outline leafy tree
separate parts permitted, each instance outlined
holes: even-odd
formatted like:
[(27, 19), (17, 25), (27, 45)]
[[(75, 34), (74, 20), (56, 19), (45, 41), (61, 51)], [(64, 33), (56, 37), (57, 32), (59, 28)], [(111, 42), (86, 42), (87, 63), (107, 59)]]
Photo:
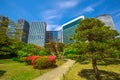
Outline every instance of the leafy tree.
[(6, 20), (0, 21), (0, 40), (1, 38), (0, 43), (0, 56), (2, 57), (6, 55), (9, 55), (11, 50), (10, 45), (12, 44), (12, 40), (8, 37), (6, 33), (9, 20), (7, 18)]
[(120, 38), (118, 37), (116, 38), (111, 40), (107, 40), (107, 42), (110, 46), (110, 48), (105, 52), (107, 53), (111, 53), (110, 56), (114, 58), (118, 58), (119, 60), (120, 56)]
[[(116, 50), (112, 47), (110, 47), (113, 45), (114, 45), (113, 39), (114, 40), (116, 40), (116, 36), (118, 35), (118, 32), (115, 30), (110, 29), (110, 27), (103, 25), (105, 24), (100, 21), (94, 18), (88, 18), (83, 20), (78, 24), (80, 25), (76, 28), (75, 32), (75, 36), (74, 34), (73, 39), (75, 39), (75, 43), (73, 45), (75, 49), (76, 47), (77, 52), (80, 52), (76, 54), (78, 54), (86, 56), (91, 59), (92, 59), (92, 63), (93, 69), (95, 73), (95, 76), (97, 80), (101, 80), (101, 79), (97, 66), (97, 60), (98, 60), (102, 59), (106, 57), (110, 57), (110, 54), (108, 52), (110, 48), (113, 49), (114, 52)], [(113, 44), (110, 45), (108, 42), (113, 42)], [(107, 41), (110, 40), (112, 41)]]
[(63, 47), (64, 45), (63, 44), (58, 42), (59, 43), (55, 42), (48, 42), (50, 43), (46, 43), (45, 46), (46, 49), (48, 53), (52, 55), (57, 55), (55, 56), (59, 57), (61, 51), (62, 53), (63, 51)]

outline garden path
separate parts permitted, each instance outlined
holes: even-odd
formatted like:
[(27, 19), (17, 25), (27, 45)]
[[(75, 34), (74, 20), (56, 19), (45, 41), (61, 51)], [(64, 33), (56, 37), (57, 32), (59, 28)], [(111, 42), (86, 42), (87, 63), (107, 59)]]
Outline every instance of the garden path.
[(33, 79), (34, 80), (61, 80), (61, 78), (62, 78), (65, 73), (66, 75), (66, 72), (71, 68), (69, 67), (73, 67), (71, 66), (76, 62), (73, 60), (68, 59), (66, 63), (65, 63), (59, 67), (52, 70), (53, 71), (48, 72), (37, 78)]

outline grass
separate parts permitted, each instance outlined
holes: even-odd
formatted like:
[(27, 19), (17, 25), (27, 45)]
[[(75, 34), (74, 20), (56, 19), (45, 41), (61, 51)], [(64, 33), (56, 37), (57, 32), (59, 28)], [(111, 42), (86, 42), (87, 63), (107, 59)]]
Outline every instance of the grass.
[[(0, 60), (0, 80), (31, 80), (49, 71), (53, 69), (42, 69), (44, 70), (33, 69), (33, 67), (29, 65), (25, 65), (24, 63), (20, 63), (13, 61), (11, 60), (13, 59), (4, 59)], [(65, 62), (66, 61), (62, 61), (58, 60), (56, 62), (57, 66), (59, 66)]]
[[(91, 63), (85, 64), (75, 63), (70, 69), (67, 73), (68, 74), (65, 74), (62, 80), (95, 80), (93, 68), (92, 70), (92, 64)], [(103, 80), (120, 80), (120, 60), (117, 60), (117, 62), (115, 61), (107, 60), (106, 66), (105, 64), (103, 65), (99, 64), (101, 65), (98, 65), (98, 68), (100, 72), (102, 79)]]

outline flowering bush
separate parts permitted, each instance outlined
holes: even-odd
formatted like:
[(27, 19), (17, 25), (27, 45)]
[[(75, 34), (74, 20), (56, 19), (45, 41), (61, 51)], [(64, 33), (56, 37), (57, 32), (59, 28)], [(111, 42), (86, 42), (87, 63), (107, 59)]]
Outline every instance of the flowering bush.
[(55, 66), (56, 58), (55, 56), (50, 56), (46, 57), (43, 57), (39, 58), (35, 61), (35, 65), (34, 68), (42, 69), (46, 68), (50, 68)]
[(50, 63), (54, 65), (56, 61), (56, 56), (48, 56), (48, 61), (52, 62)]
[(42, 57), (40, 56), (27, 56), (29, 57), (25, 57), (24, 60), (28, 65), (32, 65), (31, 64), (34, 66), (35, 65), (35, 61), (36, 59)]
[(43, 68), (54, 67), (55, 65), (56, 60), (56, 56), (27, 56), (29, 57), (25, 57), (24, 60), (28, 65), (33, 65), (34, 68), (42, 69)]

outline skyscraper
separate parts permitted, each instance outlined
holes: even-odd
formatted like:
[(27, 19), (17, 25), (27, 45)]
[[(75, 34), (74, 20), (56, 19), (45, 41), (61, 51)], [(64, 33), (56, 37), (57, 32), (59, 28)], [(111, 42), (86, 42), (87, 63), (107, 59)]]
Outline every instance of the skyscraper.
[(98, 19), (103, 22), (106, 26), (110, 26), (111, 29), (115, 29), (115, 26), (111, 15), (109, 14), (102, 14), (104, 15), (100, 15), (95, 18)]
[(75, 32), (75, 28), (77, 27), (79, 22), (83, 19), (84, 19), (84, 16), (79, 16), (81, 17), (78, 17), (62, 25), (63, 31), (62, 35), (63, 34), (62, 38), (63, 36), (62, 41), (64, 44), (70, 44), (74, 42), (73, 40), (69, 40), (71, 39), (69, 38), (73, 36)]
[(28, 22), (27, 21), (23, 19), (19, 19), (18, 22), (17, 30), (19, 33), (17, 37), (22, 41), (26, 43), (28, 43), (28, 39), (29, 31), (29, 27), (30, 27)]
[(58, 42), (61, 42), (62, 44), (62, 30), (59, 30), (58, 33)]
[(45, 39), (46, 27), (46, 23), (44, 22), (32, 22), (30, 26), (29, 36), (28, 43), (30, 43), (40, 46), (44, 46), (45, 44)]
[(58, 31), (46, 31), (46, 43), (51, 42), (49, 41), (58, 42)]
[(16, 24), (12, 21), (10, 21), (8, 25), (7, 35), (11, 38), (15, 38), (16, 30)]

